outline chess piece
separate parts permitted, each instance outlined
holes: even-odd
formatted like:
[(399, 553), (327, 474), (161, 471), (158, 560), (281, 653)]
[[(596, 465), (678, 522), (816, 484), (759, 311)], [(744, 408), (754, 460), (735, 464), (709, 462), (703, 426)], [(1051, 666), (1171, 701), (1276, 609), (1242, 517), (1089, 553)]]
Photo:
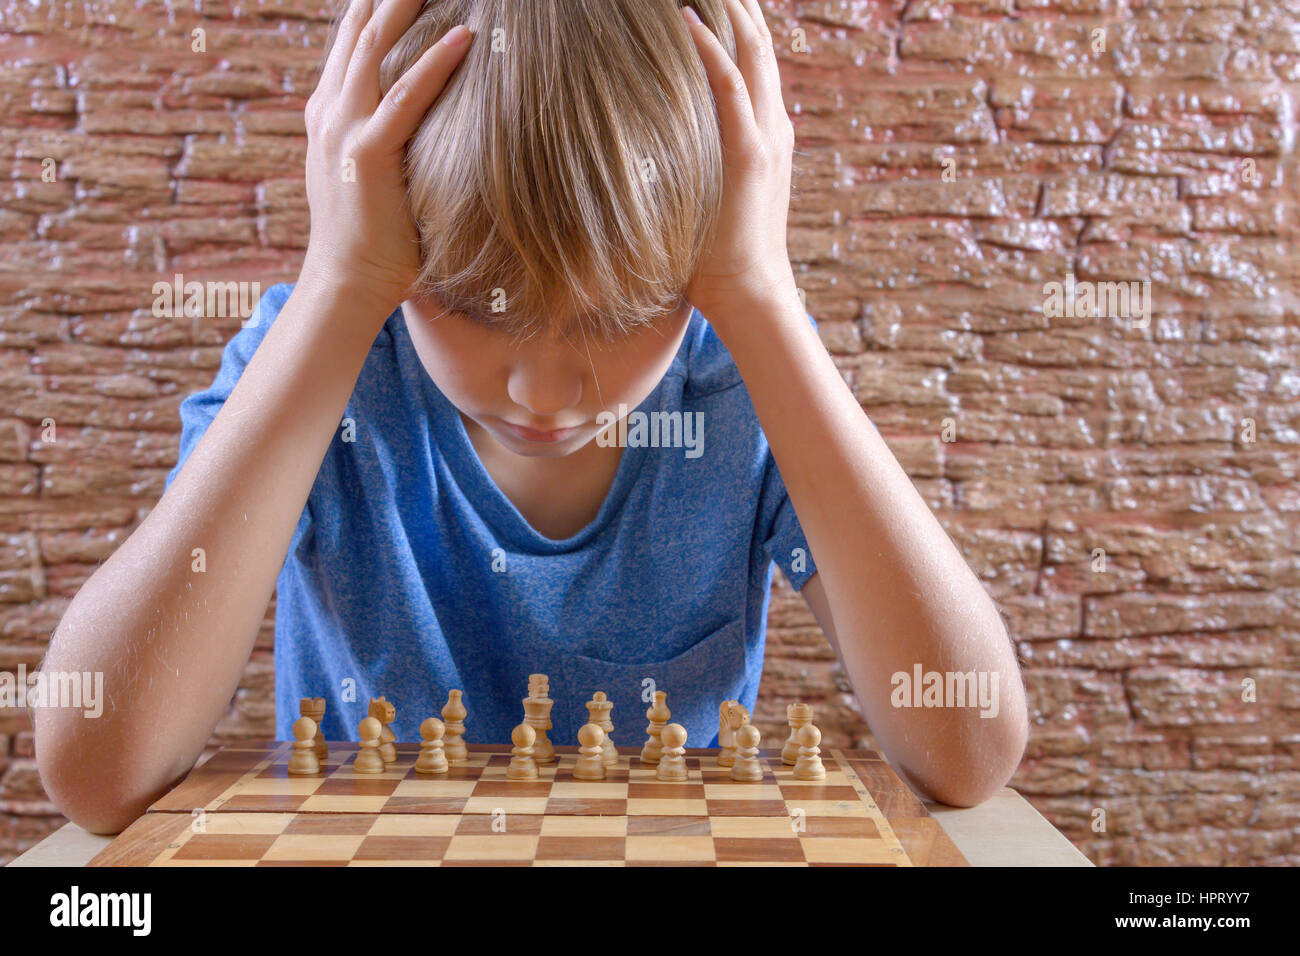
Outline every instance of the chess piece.
[(739, 702), (734, 700), (725, 700), (720, 703), (719, 708), (718, 740), (719, 746), (719, 752), (717, 756), (717, 763), (719, 767), (731, 767), (734, 763), (736, 748), (734, 736), (734, 732), (731, 727), (729, 717), (731, 707)]
[(716, 759), (719, 767), (731, 767), (734, 763), (736, 748), (733, 729), (730, 724), (730, 711), (732, 706), (739, 703), (733, 699), (720, 702), (719, 709), (718, 739), (719, 751)]
[(598, 725), (605, 733), (603, 744), (603, 760), (606, 767), (616, 767), (618, 763), (618, 753), (611, 736), (614, 729), (610, 716), (613, 706), (613, 702), (608, 700), (606, 694), (602, 691), (597, 691), (594, 695), (592, 700), (585, 705), (589, 713), (589, 721)]
[(736, 739), (738, 747), (735, 762), (731, 770), (731, 780), (743, 782), (757, 782), (763, 780), (763, 770), (758, 755), (761, 735), (758, 729), (751, 724), (745, 723), (736, 730)]
[(665, 781), (684, 781), (688, 779), (688, 771), (684, 755), (687, 731), (681, 724), (670, 723), (661, 731), (662, 755), (657, 768), (657, 779)]
[[(536, 742), (534, 746), (534, 758), (539, 766), (554, 764), (556, 759), (553, 745), (546, 732), (553, 726), (550, 716), (554, 701), (549, 698), (544, 675), (533, 675), (530, 679), (530, 694), (523, 702), (526, 723), (535, 730)], [(541, 681), (535, 681), (540, 677)]]
[(462, 690), (450, 690), (447, 704), (441, 709), (441, 716), (445, 724), (445, 752), (449, 763), (454, 765), (468, 762), (468, 751), (464, 738), (466, 728), (464, 722), (467, 712), (462, 700)]
[(794, 779), (805, 780), (822, 780), (826, 778), (826, 771), (820, 756), (819, 744), (822, 736), (816, 725), (809, 723), (800, 728), (798, 737), (799, 753), (793, 772)]
[(549, 679), (547, 674), (530, 674), (528, 680), (528, 697), (544, 698), (549, 696)]
[(382, 726), (379, 753), (386, 765), (395, 763), (397, 759), (397, 753), (395, 745), (396, 737), (390, 726), (395, 719), (396, 714), (394, 705), (387, 701), (384, 696), (370, 699), (369, 715), (379, 720)]
[(787, 705), (787, 716), (790, 732), (781, 754), (782, 763), (786, 765), (792, 765), (796, 764), (799, 754), (798, 732), (804, 726), (812, 722), (813, 716), (813, 709), (811, 705), (801, 702), (795, 702)]
[(516, 726), (512, 733), (512, 758), (507, 768), (507, 780), (539, 780), (539, 770), (534, 754), (534, 747), (537, 736), (534, 728), (526, 722)]
[(420, 725), (421, 742), (420, 753), (415, 764), (415, 772), (427, 774), (445, 773), (450, 769), (446, 757), (443, 740), (445, 725), (439, 718), (429, 717)]
[(721, 709), (719, 739), (720, 749), (717, 760), (719, 768), (733, 767), (737, 753), (736, 732), (741, 726), (749, 722), (750, 715), (747, 709), (737, 701), (725, 701)]
[(300, 702), (300, 715), (311, 719), (316, 725), (316, 732), (314, 740), (314, 749), (319, 765), (324, 769), (328, 763), (328, 747), (321, 727), (326, 707), (326, 701), (324, 697), (302, 698)]
[(574, 779), (596, 781), (605, 779), (606, 775), (602, 743), (604, 738), (604, 732), (596, 723), (586, 723), (578, 732), (579, 754), (573, 773)]
[(383, 773), (385, 769), (384, 763), (379, 753), (382, 725), (378, 719), (368, 716), (360, 722), (358, 731), (360, 740), (360, 748), (352, 766), (355, 774), (374, 774)]
[(646, 713), (649, 723), (646, 729), (648, 737), (640, 755), (641, 764), (652, 766), (657, 765), (662, 754), (662, 743), (660, 735), (671, 716), (670, 711), (666, 704), (666, 692), (656, 691), (653, 698), (653, 703)]
[(294, 737), (293, 752), (288, 765), (288, 773), (294, 775), (314, 775), (319, 773), (320, 765), (316, 756), (314, 740), (317, 728), (314, 721), (304, 716), (295, 721), (292, 727)]

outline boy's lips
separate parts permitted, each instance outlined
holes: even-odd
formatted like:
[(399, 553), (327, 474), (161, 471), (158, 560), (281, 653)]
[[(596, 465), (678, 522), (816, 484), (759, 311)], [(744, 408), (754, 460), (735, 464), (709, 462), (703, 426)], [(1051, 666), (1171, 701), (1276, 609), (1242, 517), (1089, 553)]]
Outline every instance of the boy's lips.
[(517, 437), (525, 441), (537, 443), (553, 443), (562, 441), (578, 431), (579, 426), (542, 431), (521, 426), (501, 419), (501, 421), (509, 431)]

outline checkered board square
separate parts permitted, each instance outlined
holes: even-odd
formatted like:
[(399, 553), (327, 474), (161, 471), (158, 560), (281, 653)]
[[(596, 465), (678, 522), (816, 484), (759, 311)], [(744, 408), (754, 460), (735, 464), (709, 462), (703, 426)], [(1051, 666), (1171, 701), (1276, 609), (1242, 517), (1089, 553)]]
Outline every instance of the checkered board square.
[(437, 776), (414, 772), (418, 744), (398, 744), (398, 761), (381, 774), (355, 775), (356, 743), (331, 743), (329, 763), (314, 777), (287, 774), (291, 743), (253, 742), (224, 748), (193, 772), (91, 861), (91, 865), (241, 866), (310, 865), (850, 865), (867, 866), (968, 865), (925, 808), (874, 751), (824, 750), (825, 781), (798, 781), (776, 752), (762, 752), (763, 781), (738, 784), (716, 763), (717, 750), (687, 750), (688, 780), (660, 782), (654, 768), (640, 765), (638, 749), (624, 748), (603, 782), (575, 780), (576, 747), (557, 747), (557, 764), (541, 768), (539, 781), (508, 781), (509, 747), (472, 745), (469, 760)]

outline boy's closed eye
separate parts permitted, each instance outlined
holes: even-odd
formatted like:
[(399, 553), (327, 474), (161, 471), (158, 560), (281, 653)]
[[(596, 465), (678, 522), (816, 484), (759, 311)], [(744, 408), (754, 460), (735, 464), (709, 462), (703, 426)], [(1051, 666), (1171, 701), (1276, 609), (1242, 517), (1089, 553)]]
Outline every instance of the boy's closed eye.
[(427, 373), (441, 392), (467, 417), (515, 455), (555, 457), (572, 454), (589, 445), (607, 426), (598, 420), (611, 412), (620, 418), (643, 402), (667, 372), (681, 344), (692, 312), (687, 302), (655, 323), (642, 325), (622, 333), (615, 342), (594, 342), (580, 332), (567, 334), (547, 323), (539, 323), (540, 332), (522, 336), (510, 325), (514, 317), (463, 305), (453, 311), (429, 295), (403, 304), (411, 341)]

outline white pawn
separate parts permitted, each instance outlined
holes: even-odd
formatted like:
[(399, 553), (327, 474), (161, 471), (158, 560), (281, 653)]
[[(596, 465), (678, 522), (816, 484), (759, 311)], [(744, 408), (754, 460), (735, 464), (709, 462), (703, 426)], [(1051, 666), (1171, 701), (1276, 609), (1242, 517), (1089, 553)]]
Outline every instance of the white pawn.
[(573, 773), (574, 778), (580, 780), (604, 780), (606, 776), (603, 750), (604, 732), (596, 723), (586, 723), (578, 732), (579, 754)]
[(359, 723), (360, 749), (354, 761), (353, 770), (355, 774), (378, 774), (385, 772), (385, 766), (379, 752), (382, 724), (378, 719), (368, 716)]
[(317, 726), (311, 718), (304, 716), (295, 721), (292, 727), (294, 737), (293, 752), (288, 765), (288, 773), (295, 775), (314, 775), (320, 772), (320, 763), (315, 751), (315, 737)]
[(798, 732), (799, 755), (793, 771), (794, 778), (801, 780), (821, 780), (826, 778), (826, 771), (820, 756), (819, 744), (822, 736), (818, 728), (810, 723), (801, 727)]
[(420, 753), (415, 764), (416, 772), (426, 774), (446, 773), (450, 768), (446, 758), (443, 740), (445, 726), (441, 720), (431, 717), (423, 721), (420, 727), (421, 738)]
[(657, 769), (657, 779), (665, 781), (682, 781), (688, 779), (688, 771), (684, 755), (687, 731), (681, 724), (670, 723), (661, 731), (662, 753)]
[(745, 723), (735, 732), (738, 749), (735, 761), (730, 774), (732, 780), (743, 782), (757, 782), (763, 780), (763, 771), (758, 755), (761, 735), (758, 729), (751, 724)]
[(514, 728), (512, 735), (512, 758), (507, 768), (507, 780), (539, 780), (539, 770), (534, 753), (537, 733), (534, 727), (527, 723), (522, 723)]

